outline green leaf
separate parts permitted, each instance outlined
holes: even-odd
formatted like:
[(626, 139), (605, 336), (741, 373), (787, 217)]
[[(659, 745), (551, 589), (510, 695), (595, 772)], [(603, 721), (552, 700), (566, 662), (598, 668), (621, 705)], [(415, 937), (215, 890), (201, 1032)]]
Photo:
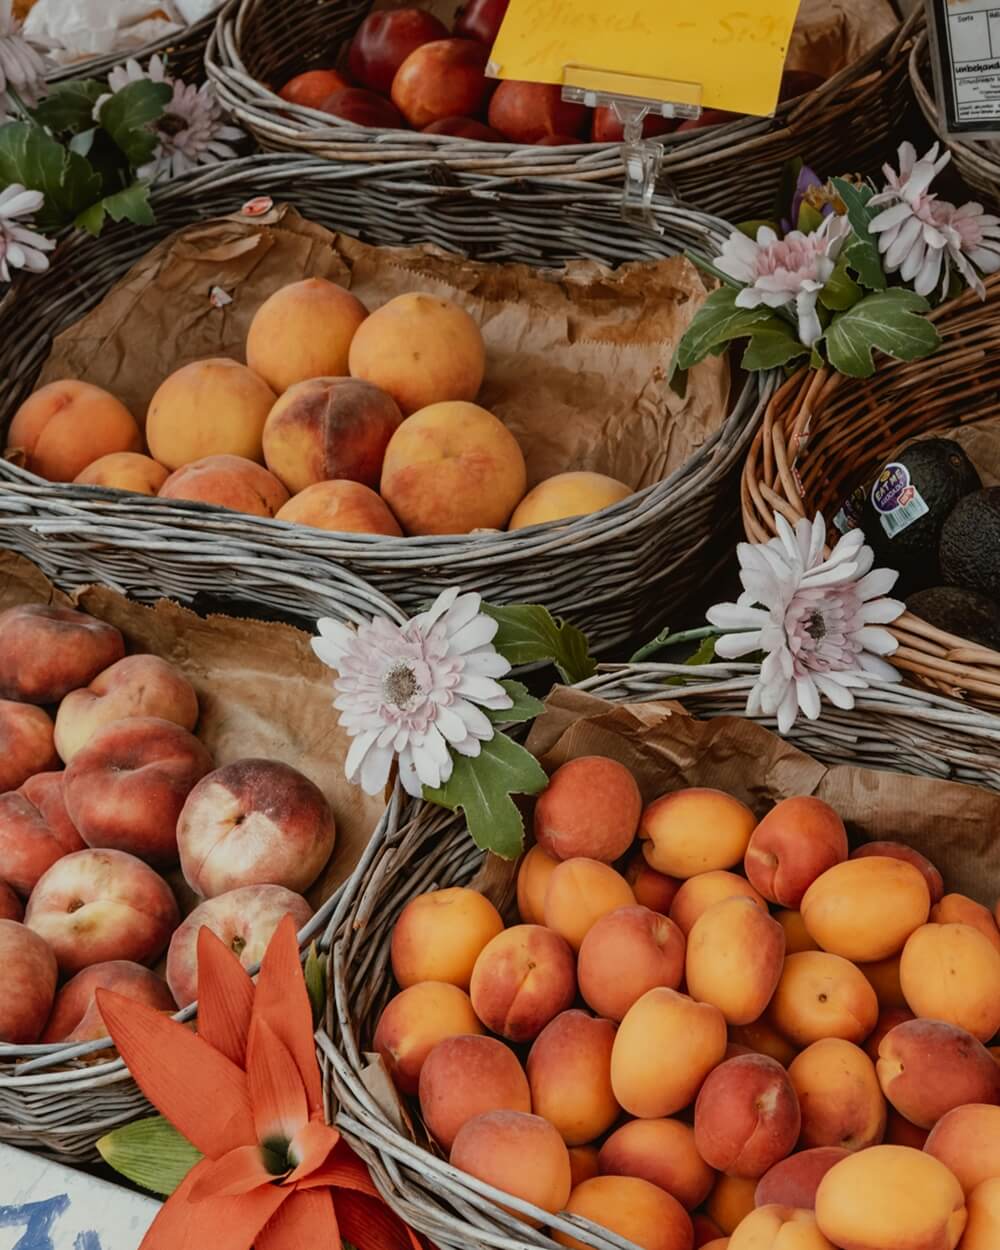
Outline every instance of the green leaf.
[(742, 368), (753, 371), (777, 367), (808, 354), (809, 349), (802, 344), (787, 321), (772, 312), (768, 321), (752, 328), (750, 341), (742, 359)]
[(774, 313), (766, 307), (747, 309), (737, 307), (735, 302), (739, 291), (729, 286), (711, 293), (699, 309), (679, 343), (674, 359), (674, 368), (687, 370), (710, 355), (719, 355), (732, 340), (749, 337), (754, 327), (764, 324), (774, 317)]
[(109, 215), (116, 223), (126, 219), (141, 225), (153, 225), (154, 218), (149, 199), (149, 184), (137, 182), (124, 190), (105, 197), (77, 216), (74, 224), (95, 236), (99, 235), (104, 225), (105, 216)]
[(85, 158), (88, 157), (93, 147), (94, 140), (97, 132), (96, 127), (91, 129), (74, 134), (67, 144), (69, 150)]
[(100, 96), (108, 91), (108, 87), (97, 80), (83, 79), (53, 85), (46, 97), (36, 108), (33, 115), (40, 123), (55, 132), (69, 132), (77, 134), (92, 128), (94, 124), (93, 110)]
[(772, 229), (776, 233), (780, 233), (778, 223), (774, 221), (762, 219), (757, 219), (738, 224), (737, 229), (752, 240), (756, 241), (757, 233), (760, 228), (765, 227)]
[(141, 80), (131, 83), (111, 96), (102, 107), (99, 119), (102, 126), (125, 155), (134, 169), (150, 160), (158, 142), (157, 136), (149, 124), (161, 117), (172, 96), (172, 89), (168, 84)]
[(824, 220), (821, 212), (803, 200), (800, 205), (798, 220), (794, 227), (801, 232), (808, 234), (817, 230)]
[(488, 718), (494, 723), (507, 725), (529, 721), (541, 714), (544, 709), (544, 703), (532, 696), (524, 684), (511, 680), (503, 680), (501, 684), (513, 700), (513, 707), (501, 710), (483, 709)]
[(887, 285), (875, 237), (870, 234), (869, 225), (880, 210), (872, 210), (867, 206), (874, 193), (870, 186), (859, 187), (842, 178), (835, 178), (830, 181), (846, 207), (848, 219), (854, 232), (854, 237), (844, 250), (844, 256), (861, 284), (870, 290), (883, 291)]
[(315, 942), (310, 945), (304, 968), (304, 978), (312, 1009), (314, 1026), (318, 1027), (325, 1013), (327, 998), (328, 961), (326, 956), (319, 955)]
[(170, 1196), (203, 1156), (163, 1116), (157, 1116), (120, 1127), (102, 1138), (95, 1144), (103, 1159), (116, 1171), (143, 1188), (162, 1196)]
[(45, 205), (35, 216), (35, 223), (39, 230), (46, 231), (60, 229), (72, 223), (78, 215), (101, 197), (101, 182), (85, 158), (66, 149), (38, 124), (18, 122), (0, 127), (0, 185), (17, 182), (29, 189), (40, 191), (45, 195)]
[(869, 295), (835, 318), (824, 335), (830, 364), (841, 373), (854, 377), (870, 377), (874, 372), (872, 353), (876, 348), (899, 360), (910, 361), (927, 356), (939, 346), (941, 339), (935, 326), (923, 316), (930, 309), (927, 301), (906, 288), (893, 289)]
[(713, 663), (716, 657), (715, 651), (716, 649), (717, 635), (712, 634), (705, 638), (696, 650), (684, 663), (689, 666), (698, 666)]
[(819, 294), (819, 301), (826, 308), (833, 311), (845, 311), (859, 301), (864, 295), (862, 288), (851, 279), (847, 271), (848, 263), (846, 255), (841, 255), (831, 277)]
[(478, 757), (455, 756), (452, 777), (439, 789), (424, 788), (424, 798), (453, 811), (464, 810), (470, 835), (477, 846), (507, 859), (514, 859), (523, 850), (524, 826), (520, 812), (511, 798), (512, 794), (538, 794), (547, 786), (548, 778), (538, 762), (525, 748), (502, 733), (497, 733), (490, 741), (483, 743)]
[(596, 673), (596, 663), (590, 655), (587, 637), (574, 626), (555, 617), (542, 605), (519, 604), (500, 606), (483, 604), (481, 610), (499, 623), (499, 629), (493, 641), (494, 648), (514, 667), (545, 661), (553, 662), (565, 682), (572, 685)]

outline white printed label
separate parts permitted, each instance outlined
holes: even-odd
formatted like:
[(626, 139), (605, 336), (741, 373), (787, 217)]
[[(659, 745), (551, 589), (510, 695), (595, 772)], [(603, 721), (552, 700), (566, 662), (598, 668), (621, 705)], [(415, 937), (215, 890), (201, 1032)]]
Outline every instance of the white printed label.
[(911, 487), (911, 493), (906, 502), (902, 502), (890, 512), (880, 515), (880, 522), (886, 534), (891, 538), (897, 535), (929, 512), (928, 506), (916, 489)]
[(993, 124), (1000, 119), (1000, 10), (994, 0), (949, 0), (947, 7), (947, 40), (957, 122)]

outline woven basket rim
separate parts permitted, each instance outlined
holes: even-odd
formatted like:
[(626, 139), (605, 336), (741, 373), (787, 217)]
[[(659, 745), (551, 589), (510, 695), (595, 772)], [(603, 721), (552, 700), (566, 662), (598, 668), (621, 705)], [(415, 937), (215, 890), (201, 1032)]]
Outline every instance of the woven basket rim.
[(201, 41), (207, 42), (218, 18), (218, 10), (172, 35), (167, 35), (138, 47), (100, 54), (62, 66), (58, 66), (48, 70), (45, 75), (46, 82), (52, 84), (103, 74), (130, 59), (142, 61), (158, 53), (169, 53), (174, 49), (191, 47)]

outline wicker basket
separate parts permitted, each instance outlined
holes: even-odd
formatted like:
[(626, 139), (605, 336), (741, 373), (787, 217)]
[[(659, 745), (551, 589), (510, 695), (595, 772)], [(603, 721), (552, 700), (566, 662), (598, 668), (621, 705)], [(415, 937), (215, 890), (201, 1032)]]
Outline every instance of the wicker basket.
[[(332, 1034), (319, 1034), (339, 1108), (336, 1123), (369, 1164), (375, 1181), (391, 1206), (442, 1250), (521, 1250), (524, 1246), (555, 1250), (550, 1238), (510, 1218), (491, 1200), (489, 1189), (418, 1145), (413, 1132), (395, 1117), (393, 1100), (384, 1098), (367, 1065), (376, 1021), (394, 988), (389, 958), (390, 935), (397, 916), (411, 897), (430, 889), (471, 883), (484, 868), (484, 859), (468, 838), (462, 821), (429, 805), (414, 805), (400, 826), (385, 825), (379, 844), (369, 845), (370, 863), (350, 880), (333, 921)], [(789, 736), (796, 746), (820, 760), (964, 781), (1000, 790), (1000, 718), (936, 696), (883, 683), (860, 694), (854, 712), (826, 708), (820, 721), (799, 723)], [(614, 702), (677, 699), (697, 717), (742, 716), (756, 670), (746, 665), (707, 665), (693, 678), (690, 667), (651, 665), (612, 667), (579, 687)], [(536, 1218), (603, 1250), (628, 1244), (595, 1232), (583, 1235), (567, 1221), (533, 1212)], [(485, 871), (476, 884), (497, 884), (493, 875)], [(503, 1197), (504, 1204), (528, 1212), (533, 1209)], [(759, 722), (774, 730), (774, 721)], [(678, 678), (684, 685), (664, 684)]]
[[(870, 477), (904, 441), (919, 434), (942, 433), (1000, 415), (1000, 274), (986, 280), (987, 301), (983, 304), (972, 290), (932, 313), (944, 342), (933, 356), (909, 364), (880, 358), (875, 375), (869, 381), (857, 381), (827, 370), (797, 372), (771, 400), (744, 467), (741, 491), (744, 529), (751, 542), (762, 542), (774, 536), (774, 512), (781, 512), (790, 522), (822, 512), (829, 522), (852, 491)], [(889, 659), (892, 664), (928, 688), (990, 708), (1000, 708), (1000, 653), (947, 633), (907, 612), (888, 628), (899, 640), (899, 649)]]
[[(230, 0), (222, 10), (206, 54), (206, 69), (227, 109), (265, 148), (306, 153), (345, 164), (360, 164), (372, 182), (399, 168), (427, 187), (448, 170), (488, 177), (488, 186), (508, 185), (517, 178), (574, 179), (581, 198), (588, 188), (623, 180), (621, 149), (618, 144), (582, 144), (559, 148), (484, 143), (401, 130), (383, 131), (357, 126), (281, 100), (272, 87), (298, 72), (329, 63), (372, 8), (372, 0), (286, 0), (278, 6), (268, 0)], [(903, 135), (912, 99), (907, 77), (907, 56), (917, 16), (912, 16), (874, 49), (813, 92), (779, 106), (773, 118), (747, 118), (711, 128), (665, 136), (661, 189), (701, 208), (737, 220), (772, 215), (786, 163), (800, 156), (817, 169), (837, 172), (845, 160), (844, 135), (851, 134), (850, 165), (860, 173), (875, 172)]]
[[(525, 531), (440, 538), (341, 536), (213, 508), (45, 482), (13, 465), (0, 461), (0, 543), (26, 554), (57, 580), (72, 583), (100, 578), (141, 597), (166, 593), (184, 600), (217, 589), (295, 618), (316, 618), (329, 570), (342, 563), (405, 607), (414, 610), (446, 585), (459, 583), (499, 602), (539, 599), (586, 630), (595, 646), (606, 648), (635, 635), (649, 636), (657, 623), (680, 611), (685, 600), (729, 554), (736, 511), (736, 476), (773, 385), (770, 377), (734, 379), (735, 405), (720, 429), (676, 473), (607, 510), (564, 525), (549, 524)], [(235, 211), (254, 194), (289, 199), (311, 220), (383, 243), (434, 241), (486, 258), (552, 263), (577, 254), (612, 262), (674, 253), (688, 247), (707, 251), (728, 233), (724, 222), (660, 201), (655, 208), (665, 234), (645, 234), (621, 222), (614, 192), (605, 192), (601, 203), (579, 204), (571, 187), (526, 188), (521, 195), (416, 200), (405, 181), (372, 188), (326, 162), (274, 156), (230, 164), (168, 184), (153, 195), (158, 226), (144, 230), (114, 228), (98, 241), (78, 233), (65, 242), (50, 272), (22, 283), (0, 308), (0, 436), (20, 401), (30, 392), (55, 335), (80, 317), (156, 242), (181, 225)], [(538, 203), (545, 203), (549, 223), (543, 231), (534, 223)]]
[(216, 15), (211, 15), (178, 33), (149, 43), (141, 48), (109, 53), (55, 68), (46, 74), (46, 80), (50, 84), (85, 78), (102, 78), (127, 58), (134, 58), (144, 63), (156, 53), (167, 59), (171, 75), (190, 83), (201, 83), (205, 78), (204, 52), (216, 20)]

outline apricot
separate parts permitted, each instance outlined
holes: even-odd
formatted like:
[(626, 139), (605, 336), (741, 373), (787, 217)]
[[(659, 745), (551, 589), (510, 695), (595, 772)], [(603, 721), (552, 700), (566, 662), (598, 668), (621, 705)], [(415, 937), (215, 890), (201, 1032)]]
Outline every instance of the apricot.
[(748, 879), (765, 898), (786, 908), (798, 908), (807, 890), (818, 877), (847, 858), (848, 846), (846, 831), (842, 820), (828, 804), (817, 798), (805, 796), (786, 799), (778, 803), (761, 821), (753, 832), (743, 861)]
[(169, 476), (159, 492), (160, 498), (200, 502), (255, 516), (273, 518), (288, 501), (288, 493), (278, 479), (252, 460), (233, 455), (214, 455), (186, 464)]
[(612, 1052), (612, 1087), (619, 1104), (629, 1113), (640, 1118), (656, 1118), (671, 1115), (685, 1107), (693, 1100), (706, 1076), (723, 1059), (727, 1044), (725, 1018), (714, 1005), (697, 1003), (689, 997), (669, 988), (656, 988), (649, 991), (631, 1007), (620, 1024)]
[(995, 1250), (1000, 1244), (1000, 1179), (992, 1178), (982, 1182), (967, 1196), (967, 1222), (961, 1242), (962, 1250)]
[(723, 1174), (719, 1176), (709, 1197), (706, 1207), (707, 1213), (724, 1234), (732, 1234), (746, 1215), (755, 1209), (754, 1198), (757, 1182), (754, 1178), (742, 1178)]
[(418, 1083), (420, 1110), (427, 1129), (445, 1150), (450, 1150), (462, 1125), (485, 1112), (499, 1110), (531, 1112), (531, 1099), (527, 1078), (512, 1051), (494, 1038), (472, 1035), (444, 1039), (434, 1046), (423, 1062)]
[(393, 929), (390, 948), (393, 973), (398, 984), (404, 989), (421, 981), (445, 981), (468, 991), (475, 962), (486, 945), (504, 929), (503, 921), (495, 907), (480, 892), (462, 887), (453, 887), (417, 895), (403, 908)]
[(680, 986), (684, 973), (685, 945), (683, 935), (670, 919), (646, 908), (637, 906), (619, 908), (601, 917), (588, 932), (580, 947), (577, 972), (581, 996), (598, 1015), (620, 1022), (633, 1004), (649, 990), (658, 986), (676, 989)]
[(574, 1188), (579, 1184), (599, 1174), (598, 1157), (598, 1149), (592, 1145), (581, 1146), (569, 1148), (569, 1154), (571, 1173), (571, 1183)]
[(468, 995), (456, 986), (443, 982), (427, 981), (408, 987), (391, 999), (380, 1016), (373, 1039), (373, 1047), (381, 1055), (392, 1078), (402, 1092), (413, 1095), (418, 1092), (420, 1071), (427, 1056), (437, 1043), (449, 1037), (478, 1034), (484, 1031), (473, 1009)]
[(568, 1146), (582, 1146), (603, 1135), (619, 1117), (621, 1111), (612, 1091), (610, 1073), (612, 1051), (616, 1030), (611, 1021), (595, 1018), (580, 1010), (563, 1011), (546, 1025), (532, 1045), (526, 1065), (534, 1112), (542, 1116), (556, 1128)]
[(964, 924), (928, 924), (916, 930), (904, 946), (900, 970), (901, 986), (908, 1005), (918, 1017), (945, 1021), (967, 1030), (982, 1042), (989, 1041), (1000, 1028), (1000, 953), (979, 930)]
[(1000, 951), (1000, 933), (991, 911), (982, 905), (961, 894), (952, 893), (943, 896), (932, 908), (929, 917), (929, 922), (939, 924), (964, 924), (976, 929), (983, 934), (998, 951)]
[(883, 1145), (850, 1155), (832, 1167), (820, 1183), (816, 1198), (816, 1219), (821, 1232), (841, 1250), (954, 1250), (966, 1224), (966, 1211), (961, 1186), (945, 1166), (931, 1156), (905, 1147)]
[[(588, 1220), (606, 1229), (643, 1250), (688, 1250), (692, 1247), (693, 1233), (690, 1217), (679, 1202), (663, 1190), (641, 1179), (621, 1176), (600, 1176), (584, 1182), (573, 1190), (565, 1209), (566, 1214)], [(557, 1231), (552, 1235), (558, 1243), (576, 1250), (588, 1250), (584, 1243), (565, 1233)]]
[(786, 957), (783, 970), (769, 1008), (770, 1021), (782, 1034), (801, 1048), (830, 1036), (858, 1043), (862, 1042), (875, 1026), (878, 1016), (878, 1004), (875, 992), (857, 967), (839, 956), (822, 951), (800, 953)]
[(655, 1185), (669, 1193), (690, 1211), (706, 1200), (715, 1180), (715, 1172), (702, 1158), (697, 1149), (693, 1128), (678, 1119), (633, 1119), (611, 1134), (600, 1149), (599, 1166), (601, 1174), (638, 1177)]
[(709, 1166), (732, 1175), (758, 1178), (793, 1150), (800, 1132), (800, 1112), (796, 1095), (785, 1069), (774, 1060), (762, 1055), (744, 1055), (724, 1061), (708, 1075), (697, 1096), (694, 1117), (695, 1142), (698, 1152)]
[(901, 1023), (886, 1034), (880, 1045), (877, 1066), (878, 1080), (887, 1099), (912, 1124), (929, 1129), (947, 1112), (966, 1103), (1000, 1103), (1000, 1069), (984, 1046), (966, 1031), (939, 1020), (917, 1020)]
[(729, 795), (717, 790), (704, 788), (689, 788), (661, 796), (645, 809), (641, 818), (639, 832), (647, 862), (658, 871), (684, 879), (709, 871), (729, 868), (742, 861), (757, 821), (749, 808)]
[(884, 1135), (887, 1110), (873, 1062), (864, 1051), (852, 1043), (838, 1038), (829, 1038), (815, 1042), (799, 1054), (788, 1067), (788, 1076), (798, 1098), (802, 1117), (800, 1143), (802, 1148), (839, 1147), (853, 1151), (864, 1149), (880, 1142)]
[(9, 428), (5, 456), (23, 464), (26, 469), (49, 481), (72, 482), (86, 467), (102, 457), (119, 452), (139, 452), (142, 447), (142, 437), (136, 421), (126, 407), (106, 391), (85, 382), (62, 380), (44, 385), (22, 403), (15, 413)]
[(873, 856), (897, 858), (910, 863), (919, 870), (924, 877), (928, 887), (932, 905), (940, 901), (944, 892), (944, 888), (942, 875), (929, 859), (913, 848), (905, 844), (891, 841), (880, 841), (865, 844), (851, 853), (850, 858), (855, 859)]
[(948, 1110), (931, 1129), (923, 1149), (948, 1167), (958, 1180), (967, 1196), (984, 1181), (1000, 1177), (1000, 1106), (981, 1103), (971, 1103)]
[(650, 867), (646, 862), (640, 845), (636, 847), (626, 862), (623, 872), (632, 889), (638, 904), (665, 915), (669, 915), (670, 909), (682, 883), (674, 878), (658, 872)]
[(901, 955), (897, 954), (886, 959), (857, 965), (875, 991), (881, 1009), (900, 1009), (906, 1007), (906, 1001), (902, 989), (900, 975)]
[(92, 462), (74, 478), (75, 484), (90, 485), (151, 496), (156, 496), (169, 475), (169, 470), (148, 456), (135, 452), (126, 451), (108, 454)]
[(564, 1208), (571, 1192), (571, 1166), (566, 1145), (553, 1126), (540, 1116), (519, 1111), (497, 1110), (481, 1114), (465, 1122), (456, 1135), (450, 1151), (450, 1163), (456, 1168), (491, 1186), (549, 1213), (556, 1213)]
[(345, 288), (322, 278), (310, 277), (275, 290), (260, 306), (250, 325), (246, 346), (247, 366), (263, 380), (275, 394), (280, 395), (296, 384), (311, 380), (347, 376), (350, 344), (358, 328), (369, 314), (365, 306)]
[(903, 1116), (890, 1104), (888, 1111), (887, 1124), (884, 1142), (888, 1144), (904, 1146), (919, 1150), (923, 1149), (929, 1134), (928, 1130), (914, 1125)]
[(536, 525), (588, 515), (610, 507), (634, 494), (632, 488), (617, 480), (598, 473), (577, 471), (564, 473), (542, 481), (527, 494), (515, 510), (507, 527), (512, 531)]
[(810, 886), (802, 900), (801, 909), (806, 928), (822, 949), (857, 962), (870, 962), (894, 956), (902, 949), (911, 933), (925, 923), (930, 909), (930, 894), (923, 874), (911, 864), (895, 858), (873, 856), (840, 863), (827, 871)]
[(750, 898), (766, 913), (768, 904), (745, 878), (728, 871), (716, 870), (698, 874), (683, 881), (676, 893), (669, 912), (670, 918), (678, 925), (685, 937), (689, 935), (696, 921), (709, 907), (732, 897)]
[(515, 1042), (525, 1042), (536, 1038), (548, 1023), (573, 1004), (577, 989), (574, 955), (566, 941), (555, 932), (541, 926), (518, 925), (499, 933), (487, 943), (477, 959), (471, 977), (470, 996), (477, 1015), (489, 1029)]
[(551, 856), (560, 860), (582, 857), (610, 863), (620, 858), (630, 847), (636, 833), (642, 809), (642, 798), (637, 784), (629, 770), (611, 758), (587, 756), (571, 760), (556, 770), (535, 806), (534, 827), (536, 842)]
[(796, 910), (783, 909), (773, 913), (773, 917), (781, 926), (785, 934), (785, 948), (786, 954), (799, 953), (803, 951), (818, 950), (818, 946), (809, 934), (806, 928), (800, 912)]
[(774, 1204), (760, 1207), (746, 1216), (729, 1240), (729, 1250), (837, 1250), (821, 1232), (812, 1211)]
[(730, 1044), (746, 1047), (750, 1052), (767, 1055), (787, 1067), (799, 1051), (763, 1017), (747, 1025), (729, 1027)]
[(907, 1008), (881, 1008), (875, 1029), (868, 1036), (864, 1043), (865, 1052), (873, 1062), (877, 1061), (879, 1047), (883, 1038), (897, 1025), (917, 1018)]
[(799, 1151), (776, 1163), (760, 1180), (755, 1191), (755, 1203), (758, 1208), (773, 1204), (808, 1210), (814, 1209), (816, 1191), (821, 1180), (834, 1164), (847, 1156), (851, 1151), (840, 1147), (818, 1147)]
[(402, 531), (388, 507), (376, 492), (357, 482), (342, 480), (315, 483), (293, 497), (275, 513), (275, 519), (335, 532), (377, 534), (402, 538)]
[(749, 1024), (760, 1017), (769, 1003), (783, 970), (784, 950), (784, 933), (780, 925), (750, 899), (734, 897), (713, 905), (699, 917), (688, 935), (685, 970), (688, 993), (698, 1001), (711, 1003), (720, 1009), (730, 1025)]
[(552, 872), (560, 861), (547, 854), (541, 847), (536, 845), (529, 850), (522, 860), (518, 870), (516, 891), (518, 911), (522, 922), (529, 924), (544, 924), (544, 899)]
[(631, 889), (623, 877), (607, 864), (587, 858), (579, 857), (561, 862), (551, 875), (545, 897), (544, 918), (546, 926), (560, 935), (578, 952), (588, 932), (600, 918), (620, 908), (634, 906), (635, 901)]

